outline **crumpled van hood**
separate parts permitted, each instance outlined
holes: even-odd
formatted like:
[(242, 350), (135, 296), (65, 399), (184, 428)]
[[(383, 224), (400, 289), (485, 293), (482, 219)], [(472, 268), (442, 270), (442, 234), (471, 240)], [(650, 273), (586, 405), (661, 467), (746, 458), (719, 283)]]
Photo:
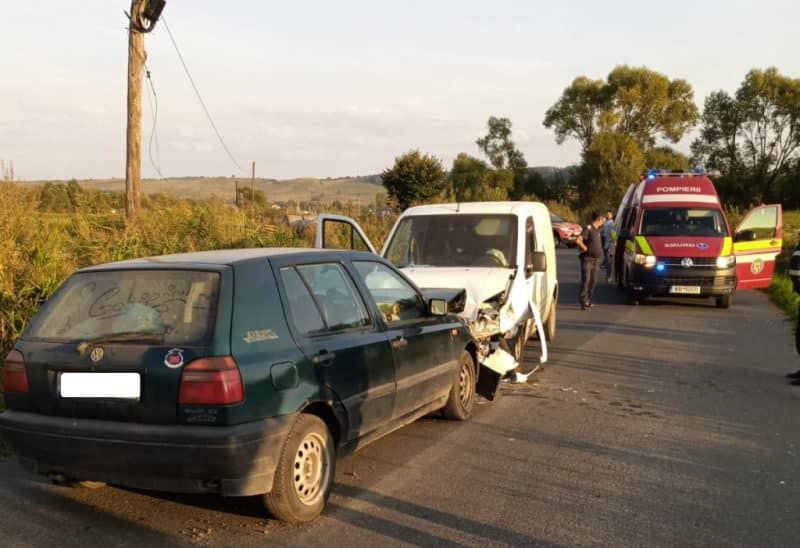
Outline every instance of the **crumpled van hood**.
[(496, 267), (407, 267), (401, 269), (419, 288), (462, 288), (466, 290), (467, 297), (465, 309), (460, 316), (473, 321), (476, 317), (477, 305), (505, 290), (509, 277), (515, 269)]

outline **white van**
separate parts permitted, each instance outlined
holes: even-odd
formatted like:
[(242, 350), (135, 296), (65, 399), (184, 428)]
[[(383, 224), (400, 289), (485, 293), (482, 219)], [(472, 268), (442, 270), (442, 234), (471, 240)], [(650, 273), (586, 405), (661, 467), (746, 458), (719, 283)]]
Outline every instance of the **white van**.
[[(528, 338), (536, 329), (534, 307), (541, 319), (546, 340), (552, 340), (556, 333), (556, 310), (558, 295), (555, 249), (549, 211), (544, 204), (536, 202), (477, 202), (418, 206), (407, 209), (395, 223), (380, 254), (395, 265), (422, 289), (447, 288), (462, 288), (466, 290), (466, 305), (460, 315), (468, 325), (479, 347), (478, 358), (481, 364), (501, 375), (513, 370), (520, 371), (524, 346)], [(350, 231), (344, 240), (352, 247), (376, 251), (356, 222), (348, 217), (322, 214), (318, 219), (316, 247), (337, 247), (331, 236), (337, 230), (329, 225), (344, 223)], [(543, 361), (546, 359), (546, 344), (543, 340)]]

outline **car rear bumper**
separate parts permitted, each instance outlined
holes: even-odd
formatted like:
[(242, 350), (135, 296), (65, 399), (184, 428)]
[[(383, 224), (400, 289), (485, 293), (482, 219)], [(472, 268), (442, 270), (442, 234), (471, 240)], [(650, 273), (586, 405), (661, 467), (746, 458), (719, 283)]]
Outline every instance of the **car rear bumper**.
[[(631, 285), (635, 292), (650, 296), (699, 297), (714, 297), (732, 294), (736, 288), (736, 271), (735, 267), (723, 269), (697, 269), (669, 268), (659, 273), (653, 268), (646, 268), (641, 265), (633, 265), (631, 272)], [(686, 287), (700, 287), (700, 292), (696, 294), (676, 293), (672, 291), (673, 286)]]
[(234, 426), (223, 427), (173, 425), (152, 425), (48, 416), (39, 414), (8, 410), (0, 415), (0, 431), (6, 444), (16, 452), (23, 467), (37, 474), (63, 476), (67, 478), (107, 482), (134, 488), (189, 493), (217, 493), (228, 496), (245, 496), (265, 493), (271, 490), (274, 473), (286, 436), (297, 415), (292, 414)]

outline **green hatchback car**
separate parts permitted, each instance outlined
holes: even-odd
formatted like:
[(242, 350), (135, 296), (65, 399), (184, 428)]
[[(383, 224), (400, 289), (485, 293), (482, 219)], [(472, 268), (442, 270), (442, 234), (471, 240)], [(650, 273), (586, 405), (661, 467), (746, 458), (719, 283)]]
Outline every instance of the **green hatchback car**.
[(236, 496), (261, 495), (272, 515), (286, 522), (310, 521), (322, 512), (332, 487), (336, 458), (427, 414), (441, 410), (447, 418), (468, 419), (475, 401), (478, 372), (474, 344), (465, 326), (449, 314), (464, 308), (464, 290), (420, 290), (389, 263), (371, 253), (299, 249), (251, 249), (202, 252), (141, 259), (86, 268), (72, 275), (43, 307), (5, 360), (2, 377), (7, 409), (0, 416), (0, 432), (25, 468), (60, 482), (105, 482), (141, 489)]

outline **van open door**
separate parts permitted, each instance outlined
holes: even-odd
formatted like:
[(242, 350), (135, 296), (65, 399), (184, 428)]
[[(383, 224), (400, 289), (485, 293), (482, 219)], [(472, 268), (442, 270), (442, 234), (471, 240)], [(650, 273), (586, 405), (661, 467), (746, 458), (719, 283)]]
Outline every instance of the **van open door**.
[(349, 249), (361, 251), (367, 251), (377, 254), (376, 250), (357, 222), (348, 216), (329, 214), (321, 214), (317, 219), (317, 229), (315, 241), (315, 248), (326, 249)]
[(782, 248), (782, 208), (780, 204), (772, 204), (758, 207), (750, 211), (735, 230), (733, 247), (737, 263), (737, 289), (756, 289), (770, 287), (776, 259)]

